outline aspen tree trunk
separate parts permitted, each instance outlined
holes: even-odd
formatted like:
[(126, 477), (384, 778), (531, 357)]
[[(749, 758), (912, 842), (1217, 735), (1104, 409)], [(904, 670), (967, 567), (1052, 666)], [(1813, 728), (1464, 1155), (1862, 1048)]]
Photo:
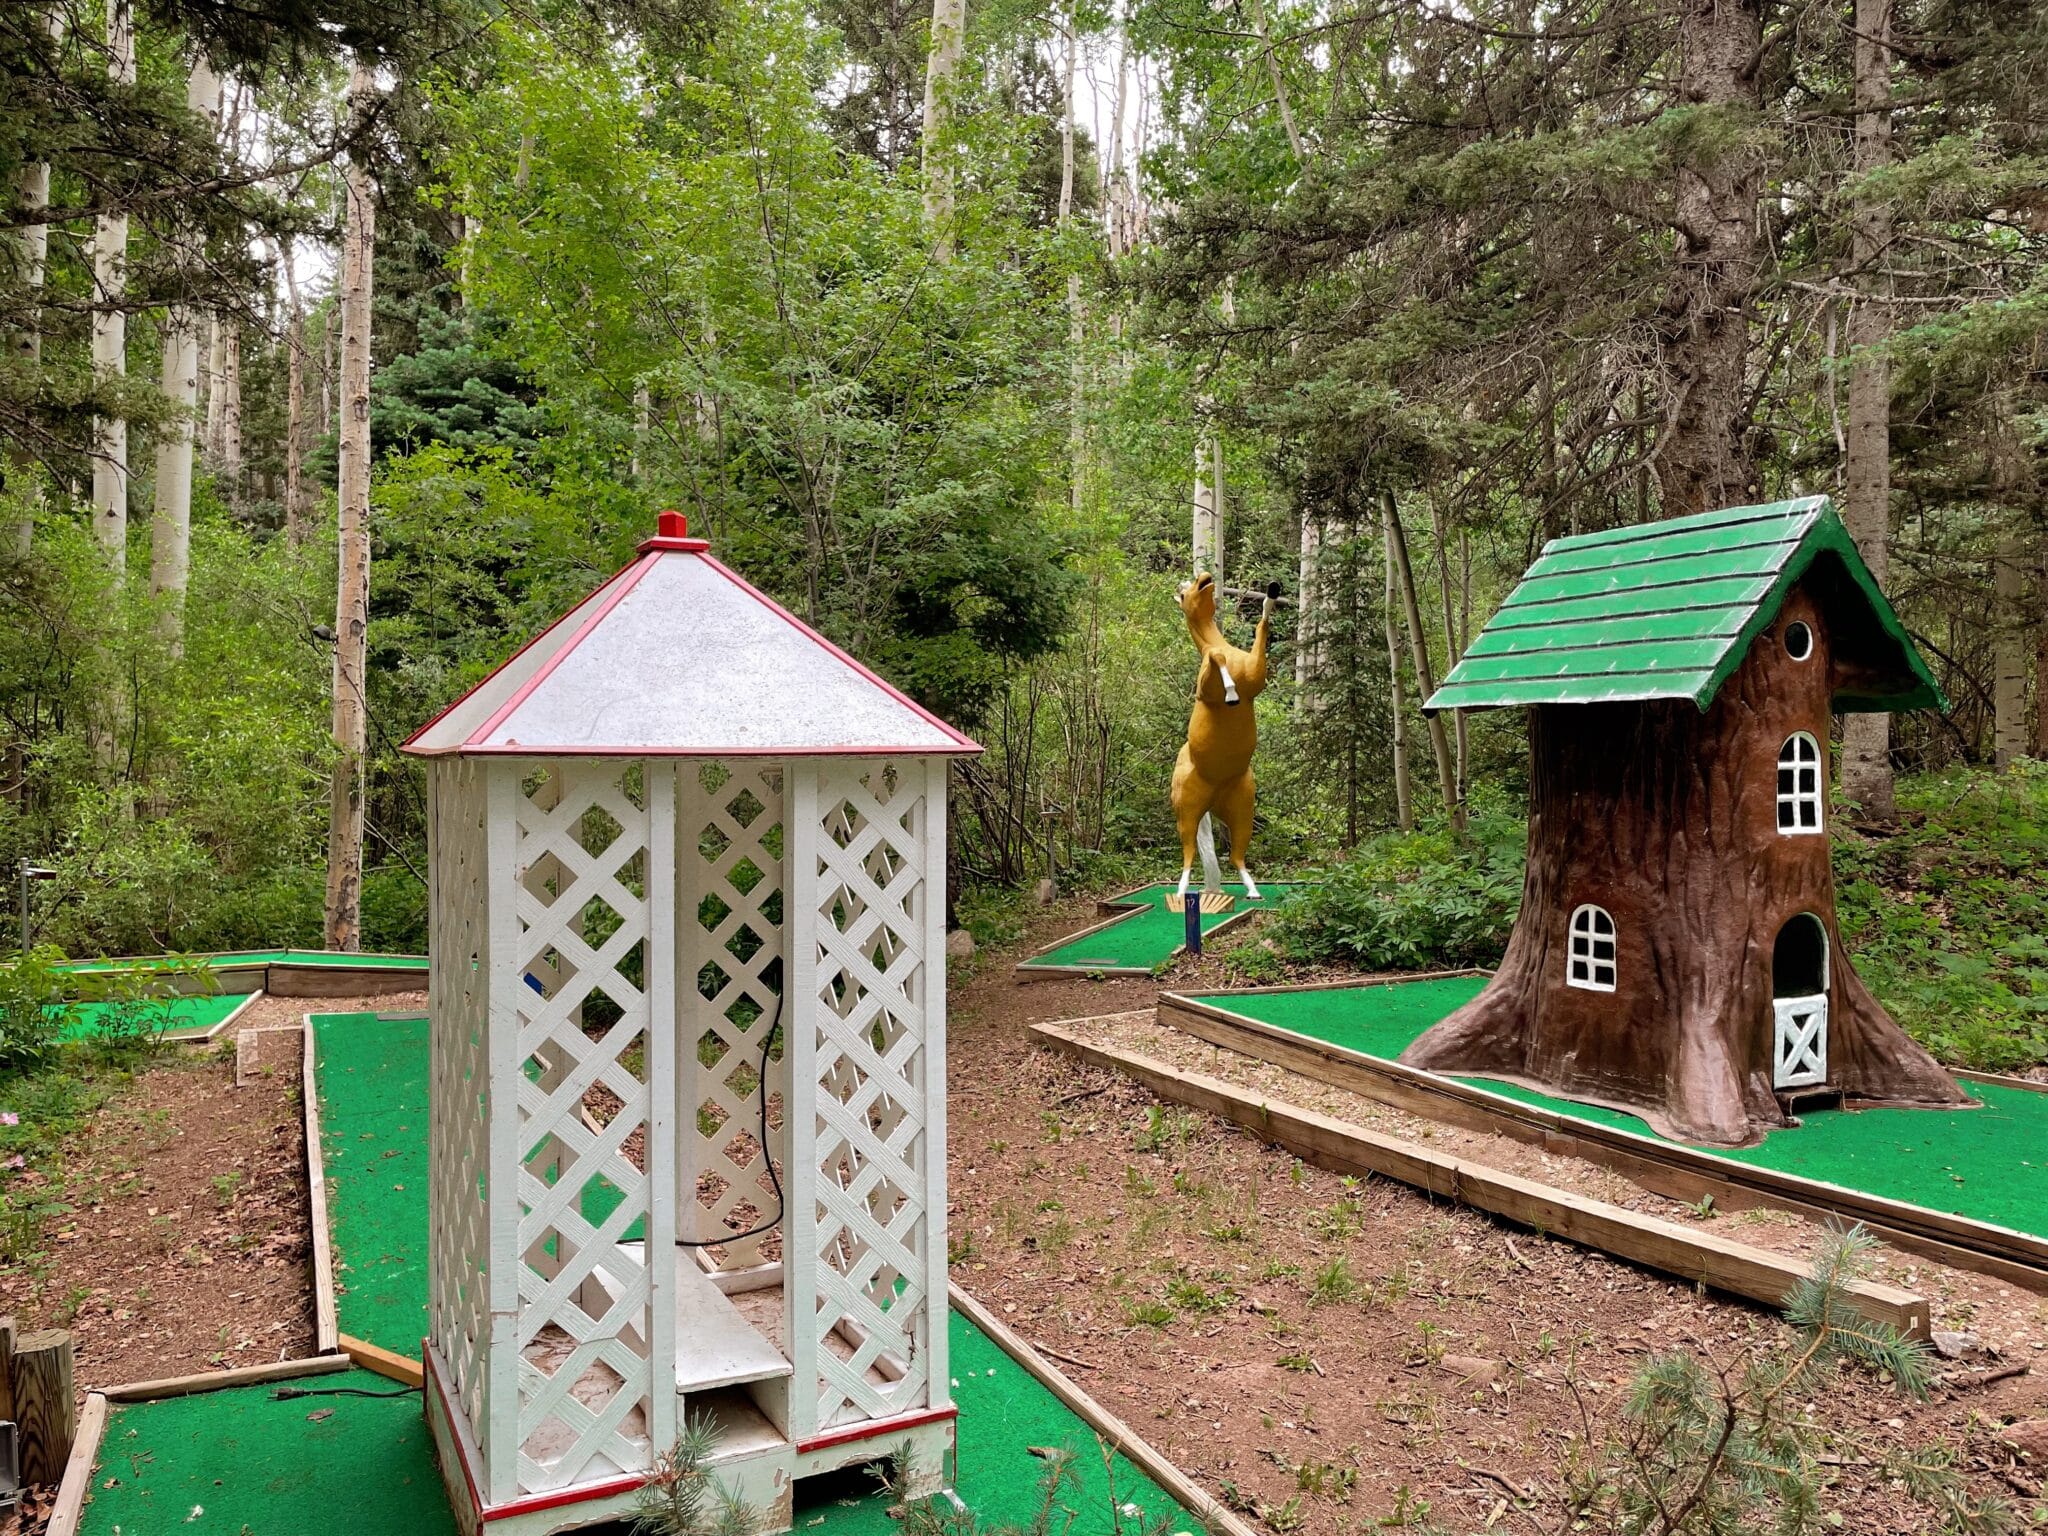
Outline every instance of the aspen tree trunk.
[(226, 316), (223, 326), (227, 336), (222, 348), (223, 366), (220, 380), (223, 403), (221, 416), (220, 471), (226, 497), (230, 505), (238, 505), (241, 499), (242, 421), (241, 394), (241, 336), (238, 316)]
[[(29, 301), (11, 341), (12, 352), (29, 380), (39, 377), (41, 356), (41, 314), (39, 300), (47, 266), (49, 231), (47, 224), (25, 224), (18, 236), (24, 285)], [(24, 558), (32, 551), (36, 509), (41, 499), (41, 470), (32, 451), (25, 444), (10, 450), (4, 483), (6, 488), (24, 495), (21, 516), (12, 533), (15, 554)], [(48, 206), (50, 190), (50, 164), (46, 161), (26, 161), (18, 172), (17, 193), (22, 210), (31, 212)], [(44, 14), (43, 25), (53, 43), (62, 37), (61, 12), (53, 6)]]
[[(92, 356), (95, 381), (99, 388), (117, 387), (126, 374), (126, 270), (129, 222), (125, 212), (100, 215), (93, 239), (94, 311), (92, 321)], [(112, 414), (95, 416), (93, 480), (94, 530), (117, 573), (125, 570), (127, 532), (128, 434), (125, 416)], [(136, 82), (135, 42), (131, 0), (106, 0), (108, 82), (118, 89), (131, 88)]]
[(216, 312), (209, 317), (206, 377), (206, 428), (202, 451), (209, 466), (218, 469), (224, 453), (226, 400), (225, 390), (227, 325), (220, 313)]
[(1396, 613), (1397, 579), (1393, 538), (1383, 535), (1385, 579), (1384, 583), (1383, 618), (1390, 673), (1391, 745), (1398, 825), (1403, 832), (1413, 831), (1414, 822), (1411, 770), (1409, 758), (1405, 693), (1401, 671), (1401, 647)]
[(304, 478), (306, 345), (303, 298), (297, 281), (290, 237), (279, 244), (281, 269), (286, 283), (289, 310), (286, 330), (288, 382), (287, 423), (284, 447), (284, 505), (287, 546), (295, 551), (303, 546), (307, 535), (309, 519)]
[(1250, 13), (1286, 135), (1297, 163), (1303, 165), (1307, 163), (1307, 155), (1296, 124), (1284, 78), (1275, 55), (1262, 0), (1251, 0)]
[[(1851, 256), (1856, 294), (1847, 323), (1850, 348), (1843, 520), (1880, 589), (1888, 578), (1890, 361), (1879, 349), (1890, 334), (1889, 283), (1882, 270), (1889, 257), (1893, 217), (1888, 197), (1859, 193), (1852, 212)], [(1891, 162), (1890, 39), (1894, 0), (1855, 0), (1853, 169), (1860, 178), (1881, 170)], [(1882, 713), (1851, 713), (1845, 719), (1841, 771), (1842, 789), (1868, 819), (1889, 823), (1896, 815), (1892, 766), (1889, 757), (1890, 715)]]
[(2012, 531), (2001, 538), (1995, 558), (1995, 598), (1993, 655), (1994, 763), (2001, 771), (2026, 752), (2026, 704), (2027, 636), (2031, 617), (2025, 582), (2033, 564), (2022, 536)]
[(1211, 432), (1198, 432), (1194, 453), (1194, 465), (1191, 569), (1196, 572), (1207, 571), (1221, 584), (1224, 535), (1224, 513), (1222, 479), (1222, 454), (1220, 442)]
[[(1396, 499), (1391, 492), (1382, 494), (1386, 532), (1399, 580), (1407, 624), (1408, 637), (1417, 679), (1420, 703), (1425, 703), (1435, 690), (1433, 671), (1420, 613), (1417, 590)], [(1464, 806), (1459, 798), (1452, 755), (1440, 712), (1425, 716), (1444, 801), (1454, 830), (1463, 831), (1465, 824)]]
[[(171, 307), (163, 331), (160, 386), (171, 412), (157, 436), (151, 543), (150, 595), (158, 602), (157, 619), (161, 641), (175, 654), (181, 646), (183, 602), (189, 576), (190, 514), (196, 413), (200, 384), (200, 311), (184, 302)], [(203, 55), (194, 57), (188, 75), (186, 109), (214, 123), (220, 110), (222, 82)], [(197, 236), (188, 230), (175, 236), (177, 264), (189, 275), (198, 264)]]
[(2036, 614), (2036, 641), (2033, 757), (2048, 760), (2048, 548), (2044, 548), (2035, 570), (2036, 594), (2039, 604)]
[(1298, 544), (1297, 617), (1295, 654), (1296, 712), (1305, 715), (1312, 712), (1314, 701), (1311, 693), (1312, 681), (1319, 676), (1320, 664), (1317, 629), (1316, 566), (1320, 543), (1320, 524), (1314, 513), (1303, 510)]
[[(342, 339), (341, 418), (339, 432), (338, 568), (336, 634), (332, 692), (332, 732), (335, 755), (331, 784), (326, 897), (326, 944), (331, 950), (359, 951), (367, 731), (365, 673), (370, 546), (369, 542), (371, 342), (375, 191), (362, 150), (350, 155), (344, 174), (346, 205), (341, 291)], [(358, 118), (368, 111), (375, 84), (370, 62), (359, 54), (351, 77), (350, 102)]]
[[(1070, 371), (1069, 470), (1070, 511), (1078, 528), (1083, 499), (1084, 421), (1085, 388), (1083, 350), (1084, 336), (1080, 273), (1076, 269), (1067, 275), (1066, 294), (1069, 316)], [(1064, 231), (1071, 223), (1075, 173), (1075, 81), (1079, 18), (1071, 8), (1067, 17), (1063, 79), (1063, 109), (1061, 126), (1062, 170), (1058, 208), (1058, 225)]]
[[(1758, 484), (1747, 446), (1747, 391), (1748, 315), (1758, 277), (1757, 215), (1762, 183), (1758, 156), (1743, 144), (1731, 147), (1710, 132), (1678, 168), (1673, 222), (1678, 233), (1658, 324), (1660, 351), (1664, 361), (1663, 439), (1656, 463), (1664, 517), (1675, 517), (1747, 502)], [(1761, 112), (1757, 73), (1762, 55), (1761, 0), (1680, 0), (1678, 94), (1682, 105), (1750, 117)]]
[(965, 0), (933, 0), (923, 113), (921, 151), (923, 161), (925, 218), (933, 236), (935, 258), (948, 263), (954, 252), (955, 191), (953, 121), (965, 25)]

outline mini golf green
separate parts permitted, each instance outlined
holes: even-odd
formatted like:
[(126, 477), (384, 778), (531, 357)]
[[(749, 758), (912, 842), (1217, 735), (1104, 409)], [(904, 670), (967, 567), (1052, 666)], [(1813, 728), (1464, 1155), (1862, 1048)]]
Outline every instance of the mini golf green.
[(54, 968), (71, 973), (85, 974), (166, 968), (200, 962), (216, 967), (229, 967), (280, 964), (366, 968), (426, 969), (429, 962), (426, 956), (393, 955), (285, 949), (276, 950), (151, 957), (113, 957), (67, 963)]
[[(446, 1503), (418, 1396), (272, 1398), (281, 1382), (211, 1391), (145, 1403), (111, 1406), (80, 1530), (87, 1536), (148, 1536), (186, 1530), (241, 1536), (450, 1536), (457, 1530)], [(288, 1385), (315, 1393), (339, 1387), (379, 1393), (399, 1390), (395, 1383), (365, 1370), (298, 1378)]]
[[(1759, 1146), (1741, 1149), (1695, 1148), (1718, 1156), (2048, 1238), (2048, 1093), (1966, 1081), (1962, 1085), (1981, 1107), (1966, 1110), (1876, 1109), (1806, 1112), (1800, 1126), (1770, 1132)], [(1291, 992), (1202, 994), (1198, 1001), (1337, 1046), (1392, 1061), (1422, 1031), (1479, 992), (1485, 977), (1459, 977)], [(1630, 1115), (1483, 1078), (1460, 1078), (1471, 1086), (1584, 1121), (1662, 1140), (1643, 1120)]]
[[(1177, 882), (1159, 882), (1109, 899), (1111, 903), (1136, 907), (1130, 914), (1099, 929), (1062, 942), (1023, 961), (1018, 969), (1058, 968), (1110, 972), (1148, 973), (1178, 952), (1185, 943), (1185, 914), (1168, 910), (1165, 899), (1177, 889)], [(1234, 911), (1202, 914), (1200, 920), (1205, 935), (1248, 910), (1270, 909), (1298, 886), (1275, 882), (1260, 886), (1259, 898), (1247, 898), (1243, 884), (1229, 883), (1223, 889), (1238, 899)]]
[[(137, 1009), (146, 1026), (160, 1037), (170, 1039), (202, 1035), (225, 1021), (234, 1011), (248, 1001), (251, 993), (212, 994), (152, 999)], [(59, 1035), (66, 1043), (106, 1038), (111, 1028), (118, 1028), (118, 1018), (123, 1010), (137, 1005), (101, 1001), (75, 1004)]]
[[(314, 1014), (319, 1094), (341, 1332), (415, 1356), (426, 1324), (428, 1026), (424, 1019), (360, 1014)], [(1030, 1446), (1073, 1447), (1079, 1482), (1060, 1501), (1078, 1513), (1067, 1536), (1113, 1536), (1117, 1526), (1093, 1432), (967, 1318), (953, 1313), (949, 1325), (950, 1374), (960, 1417), (957, 1493), (993, 1523), (1023, 1523), (1033, 1510), (1045, 1463), (1028, 1452)], [(254, 1536), (325, 1536), (326, 1531), (437, 1532), (448, 1529), (438, 1497), (432, 1523), (291, 1524), (291, 1511), (270, 1510), (263, 1524), (241, 1511), (239, 1486), (233, 1503), (217, 1488), (213, 1502), (233, 1515), (214, 1528), (237, 1534), (245, 1522)], [(852, 1501), (828, 1500), (799, 1516), (798, 1528), (809, 1532), (818, 1521), (834, 1536), (882, 1536), (896, 1527), (879, 1492)], [(263, 1416), (274, 1444), (254, 1449), (240, 1475), (301, 1455), (305, 1413), (329, 1403), (296, 1403), (299, 1415)], [(1175, 1513), (1175, 1502), (1119, 1456), (1114, 1460), (1116, 1503), (1135, 1503), (1153, 1517)], [(359, 1466), (348, 1474), (412, 1479), (412, 1443), (388, 1438), (372, 1423), (364, 1441), (391, 1471)], [(223, 1413), (171, 1442), (182, 1475), (192, 1435), (228, 1435), (235, 1421)], [(425, 1430), (400, 1404), (337, 1399), (366, 1409), (399, 1409), (408, 1430)], [(277, 1480), (293, 1498), (316, 1498), (315, 1485), (297, 1477)], [(209, 1395), (259, 1401), (268, 1388), (247, 1388)], [(336, 1444), (328, 1454), (338, 1464), (358, 1456), (357, 1446)], [(110, 1425), (105, 1462), (122, 1448)], [(195, 1465), (220, 1451), (210, 1443)], [(1191, 1515), (1182, 1527), (1200, 1529)]]

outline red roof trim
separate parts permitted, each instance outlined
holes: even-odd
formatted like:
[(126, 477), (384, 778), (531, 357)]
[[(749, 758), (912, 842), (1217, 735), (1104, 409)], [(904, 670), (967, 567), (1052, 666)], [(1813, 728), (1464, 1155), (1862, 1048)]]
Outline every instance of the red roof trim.
[(671, 551), (693, 553), (707, 552), (710, 546), (708, 540), (699, 538), (656, 535), (642, 541), (636, 548), (639, 553), (658, 551)]
[[(700, 557), (706, 566), (724, 577), (821, 648), (829, 652), (957, 743), (964, 752), (980, 753), (983, 747), (928, 710), (756, 588), (713, 556), (706, 554)], [(919, 749), (906, 748), (905, 751), (931, 751), (944, 749), (925, 748)]]
[[(431, 731), (448, 715), (453, 712), (527, 651), (540, 644), (591, 598), (580, 598), (555, 620), (519, 647), (480, 681), (438, 712), (402, 743), (400, 750), (411, 755), (436, 756), (461, 748), (416, 749), (414, 744)], [(596, 590), (600, 593), (631, 571), (638, 562), (631, 562), (617, 570)]]
[(478, 747), (525, 701), (634, 588), (660, 556), (651, 555), (643, 557), (626, 570), (570, 638), (550, 656), (512, 695), (499, 709), (465, 740), (464, 747)]

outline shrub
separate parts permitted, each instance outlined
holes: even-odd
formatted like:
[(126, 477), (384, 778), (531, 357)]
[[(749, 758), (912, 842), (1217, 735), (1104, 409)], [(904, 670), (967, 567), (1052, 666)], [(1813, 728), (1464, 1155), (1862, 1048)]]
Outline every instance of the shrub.
[(57, 968), (65, 959), (59, 950), (39, 945), (0, 971), (0, 1073), (32, 1073), (46, 1066), (53, 1058), (64, 1029), (75, 1014), (75, 1006), (65, 997), (67, 976)]
[(1526, 823), (1508, 815), (1489, 813), (1474, 817), (1463, 839), (1443, 827), (1411, 834), (1389, 833), (1365, 842), (1342, 863), (1314, 875), (1277, 908), (1272, 932), (1292, 960), (1383, 969), (1493, 964), (1501, 957), (1519, 905)]

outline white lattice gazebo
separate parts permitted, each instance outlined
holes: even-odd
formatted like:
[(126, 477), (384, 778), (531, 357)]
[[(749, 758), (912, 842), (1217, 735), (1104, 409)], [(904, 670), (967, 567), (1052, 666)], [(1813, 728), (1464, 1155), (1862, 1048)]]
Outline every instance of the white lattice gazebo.
[(726, 569), (671, 511), (635, 561), (415, 736), (405, 749), (427, 759), (431, 872), (432, 1222), (426, 1401), (443, 1473), (465, 1530), (557, 1531), (606, 1519), (628, 1503), (687, 1418), (715, 1422), (719, 1479), (762, 1511), (765, 1531), (787, 1528), (793, 1480), (910, 1445), (917, 1478), (935, 1484), (954, 1433), (946, 1361), (944, 877), (947, 758), (979, 750)]

